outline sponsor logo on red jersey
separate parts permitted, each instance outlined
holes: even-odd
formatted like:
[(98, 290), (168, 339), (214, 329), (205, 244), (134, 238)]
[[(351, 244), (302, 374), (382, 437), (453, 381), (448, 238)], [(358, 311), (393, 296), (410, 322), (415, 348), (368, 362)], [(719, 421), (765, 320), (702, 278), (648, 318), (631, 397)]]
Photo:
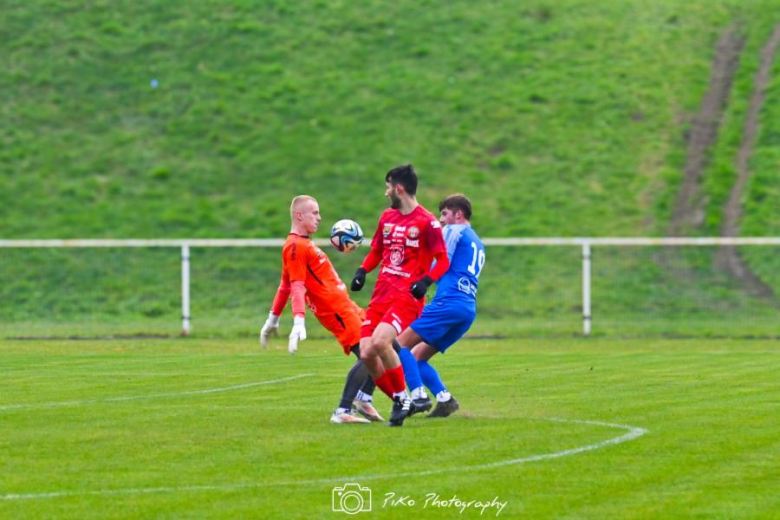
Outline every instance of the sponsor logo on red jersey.
[(405, 278), (410, 278), (411, 274), (395, 268), (388, 266), (386, 266), (382, 268), (381, 273), (387, 273)]

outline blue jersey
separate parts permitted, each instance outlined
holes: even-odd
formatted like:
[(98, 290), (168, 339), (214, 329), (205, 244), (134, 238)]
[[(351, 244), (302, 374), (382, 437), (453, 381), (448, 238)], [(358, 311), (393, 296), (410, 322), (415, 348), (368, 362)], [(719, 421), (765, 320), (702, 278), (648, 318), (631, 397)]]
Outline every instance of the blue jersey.
[(444, 300), (456, 300), (468, 303), (470, 308), (475, 309), (478, 284), (478, 279), (485, 262), (485, 248), (477, 234), (469, 224), (452, 224), (444, 227), (443, 233), (450, 262), (450, 267), (437, 283), (437, 290), (432, 303)]

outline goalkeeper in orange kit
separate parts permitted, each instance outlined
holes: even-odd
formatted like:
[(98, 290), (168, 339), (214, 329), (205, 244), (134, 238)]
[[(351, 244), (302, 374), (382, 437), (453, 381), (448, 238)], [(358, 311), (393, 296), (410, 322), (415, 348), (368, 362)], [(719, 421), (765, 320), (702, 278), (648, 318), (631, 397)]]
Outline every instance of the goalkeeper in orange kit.
[[(316, 232), (321, 218), (317, 201), (313, 197), (302, 195), (293, 199), (291, 206), (291, 230), (283, 247), (283, 265), (281, 281), (268, 318), (261, 330), (260, 341), (263, 347), (267, 346), (268, 337), (278, 332), (279, 318), (288, 300), (292, 299), (293, 327), (289, 336), (288, 349), (290, 353), (296, 353), (299, 341), (306, 339), (305, 316), (305, 306), (309, 308), (321, 324), (337, 338), (346, 355), (353, 353), (359, 358), (349, 372), (340, 403), (331, 417), (331, 423), (365, 423), (384, 420), (372, 406), (372, 396), (375, 386), (364, 363), (360, 359), (360, 331), (366, 313), (350, 299), (345, 285), (340, 279), (328, 257), (311, 239), (310, 235)], [(356, 416), (352, 411), (353, 406), (364, 418)]]

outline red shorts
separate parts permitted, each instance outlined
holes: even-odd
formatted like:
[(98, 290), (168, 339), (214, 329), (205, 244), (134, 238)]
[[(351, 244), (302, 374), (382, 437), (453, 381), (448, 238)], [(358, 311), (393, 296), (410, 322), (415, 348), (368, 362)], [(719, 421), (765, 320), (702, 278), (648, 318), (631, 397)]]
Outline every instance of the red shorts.
[(347, 311), (336, 313), (329, 313), (316, 316), (320, 323), (330, 332), (334, 335), (342, 347), (346, 356), (351, 354), (351, 347), (359, 344), (361, 336), (361, 329), (365, 316), (365, 311), (358, 308), (360, 312)]
[(371, 337), (379, 323), (387, 323), (394, 327), (399, 334), (421, 315), (425, 303), (424, 299), (416, 299), (409, 293), (395, 293), (392, 298), (374, 298), (373, 296), (366, 313), (366, 318), (360, 331), (360, 338)]

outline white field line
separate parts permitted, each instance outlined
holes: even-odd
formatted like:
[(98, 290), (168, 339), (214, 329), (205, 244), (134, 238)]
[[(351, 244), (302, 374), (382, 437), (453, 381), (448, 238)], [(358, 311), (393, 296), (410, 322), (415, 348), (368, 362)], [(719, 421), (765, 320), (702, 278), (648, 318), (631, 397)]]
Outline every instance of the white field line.
[(482, 464), (441, 469), (383, 475), (354, 477), (344, 477), (349, 478), (366, 480), (395, 477), (416, 476), (424, 476), (453, 471), (462, 471), (494, 468), (558, 458), (595, 450), (608, 446), (630, 441), (642, 436), (649, 431), (639, 427), (597, 421), (579, 420), (573, 420), (558, 418), (542, 418), (538, 420), (567, 423), (600, 426), (628, 430), (626, 434), (596, 443), (557, 452), (529, 456), (517, 459), (510, 459)]
[(27, 409), (35, 409), (80, 406), (92, 404), (161, 398), (180, 397), (225, 392), (239, 390), (259, 386), (286, 382), (308, 377), (312, 377), (315, 374), (301, 374), (299, 375), (276, 379), (218, 388), (180, 392), (165, 393), (114, 397), (89, 400), (55, 402), (0, 405), (0, 411)]
[(625, 434), (592, 444), (551, 453), (541, 454), (520, 458), (503, 460), (482, 464), (444, 468), (432, 470), (370, 475), (346, 476), (317, 479), (300, 480), (284, 482), (269, 482), (239, 483), (219, 485), (205, 485), (108, 489), (85, 491), (67, 491), (0, 495), (0, 500), (30, 500), (84, 496), (137, 495), (144, 494), (224, 491), (236, 491), (276, 487), (298, 487), (304, 485), (335, 484), (407, 477), (416, 477), (451, 472), (460, 472), (495, 468), (564, 457), (623, 443), (636, 439), (649, 432), (646, 429), (634, 426), (595, 421), (555, 418), (541, 419), (547, 421), (598, 426), (627, 430)]

